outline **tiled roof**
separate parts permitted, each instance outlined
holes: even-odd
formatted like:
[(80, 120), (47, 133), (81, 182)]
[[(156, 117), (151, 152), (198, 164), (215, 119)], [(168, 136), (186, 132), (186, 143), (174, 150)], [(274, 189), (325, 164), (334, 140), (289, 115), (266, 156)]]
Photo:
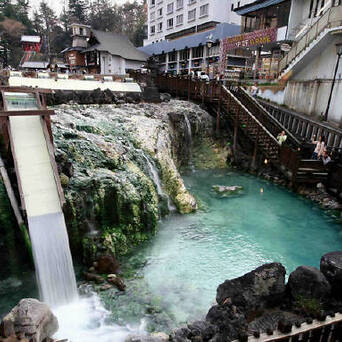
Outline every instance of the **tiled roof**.
[(143, 61), (147, 60), (148, 56), (145, 52), (138, 50), (129, 40), (126, 36), (119, 34), (110, 32), (106, 32), (95, 30), (90, 31), (94, 34), (99, 44), (96, 44), (84, 50), (84, 52), (97, 50), (98, 51), (104, 51), (108, 52), (113, 55), (117, 55), (129, 60)]
[(258, 0), (253, 2), (237, 8), (234, 10), (237, 14), (242, 15), (244, 15), (248, 13), (256, 11), (260, 9), (275, 5), (283, 2), (288, 0)]
[(175, 49), (176, 51), (184, 49), (185, 47), (190, 48), (199, 46), (200, 44), (205, 45), (208, 39), (208, 36), (212, 35), (211, 39), (214, 41), (223, 39), (224, 38), (235, 35), (240, 34), (240, 26), (234, 24), (222, 23), (217, 25), (215, 29), (202, 32), (181, 38), (173, 40), (167, 41), (166, 40), (138, 48), (139, 50), (144, 52), (150, 55), (154, 54), (156, 55), (173, 51)]

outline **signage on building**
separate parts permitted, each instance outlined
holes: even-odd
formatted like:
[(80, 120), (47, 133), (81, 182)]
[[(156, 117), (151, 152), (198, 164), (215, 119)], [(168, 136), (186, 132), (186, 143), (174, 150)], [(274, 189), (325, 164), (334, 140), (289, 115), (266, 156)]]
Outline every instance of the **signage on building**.
[(277, 36), (278, 28), (270, 28), (268, 29), (255, 31), (243, 34), (225, 38), (221, 40), (220, 49), (220, 61), (221, 65), (220, 66), (221, 72), (224, 72), (226, 65), (226, 56), (229, 50), (233, 50), (239, 48), (243, 48), (254, 47), (268, 44), (277, 41)]
[(280, 45), (280, 49), (285, 52), (289, 52), (291, 50), (291, 46), (289, 44), (285, 43), (284, 43)]

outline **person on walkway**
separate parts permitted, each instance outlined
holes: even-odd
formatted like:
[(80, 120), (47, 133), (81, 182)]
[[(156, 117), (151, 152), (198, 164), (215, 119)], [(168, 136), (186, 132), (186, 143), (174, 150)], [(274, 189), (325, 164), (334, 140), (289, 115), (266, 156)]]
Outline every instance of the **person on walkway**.
[(319, 136), (318, 140), (315, 140), (316, 136), (313, 136), (312, 143), (316, 145), (315, 149), (312, 155), (312, 159), (317, 160), (321, 158), (325, 149), (325, 140), (324, 136)]
[(322, 158), (323, 163), (325, 166), (329, 163), (331, 162), (331, 158), (327, 152), (326, 149), (325, 149), (323, 153)]
[(283, 130), (282, 132), (278, 134), (277, 139), (280, 145), (281, 145), (286, 141), (287, 137), (286, 132)]
[(253, 97), (257, 97), (259, 89), (258, 88), (257, 83), (253, 83), (255, 84), (251, 87), (251, 93)]

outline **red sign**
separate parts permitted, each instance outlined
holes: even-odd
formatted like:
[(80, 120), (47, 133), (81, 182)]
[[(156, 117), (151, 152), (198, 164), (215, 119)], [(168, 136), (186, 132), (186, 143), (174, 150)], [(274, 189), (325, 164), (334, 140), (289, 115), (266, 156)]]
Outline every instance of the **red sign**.
[(265, 30), (260, 30), (225, 38), (225, 39), (221, 40), (220, 49), (221, 71), (224, 72), (226, 65), (226, 56), (228, 51), (233, 49), (250, 47), (264, 45), (277, 41), (277, 28), (270, 28)]

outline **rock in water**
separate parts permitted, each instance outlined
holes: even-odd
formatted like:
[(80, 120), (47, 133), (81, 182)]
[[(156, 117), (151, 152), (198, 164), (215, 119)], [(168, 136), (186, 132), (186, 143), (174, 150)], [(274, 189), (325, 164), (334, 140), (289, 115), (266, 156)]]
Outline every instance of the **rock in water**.
[(322, 256), (320, 263), (320, 269), (332, 286), (332, 291), (333, 295), (340, 297), (342, 296), (341, 292), (342, 284), (342, 251), (336, 251), (332, 252), (326, 254)]
[(29, 298), (27, 299), (23, 299), (12, 309), (10, 313), (5, 316), (1, 324), (0, 335), (7, 337), (15, 335), (19, 335), (35, 342), (40, 342), (47, 338), (52, 336), (58, 329), (58, 323), (57, 319), (53, 314), (47, 304), (41, 302), (36, 299)]
[(320, 300), (327, 297), (330, 293), (331, 287), (329, 283), (323, 274), (317, 268), (308, 266), (300, 266), (294, 271), (290, 274), (287, 287), (289, 287), (291, 294), (294, 299), (301, 297), (307, 299), (316, 299)]
[(109, 274), (107, 278), (108, 282), (116, 286), (120, 291), (124, 291), (126, 287), (126, 286), (121, 278), (114, 274)]
[(241, 186), (227, 186), (217, 185), (213, 185), (212, 188), (216, 193), (225, 195), (225, 194), (229, 195), (231, 194), (235, 194), (243, 190), (243, 187)]
[(269, 263), (271, 264), (266, 264), (238, 278), (227, 280), (218, 287), (216, 299), (219, 304), (223, 304), (228, 301), (235, 305), (245, 313), (254, 310), (268, 307), (280, 302), (284, 295), (285, 291), (285, 277), (286, 271), (283, 265), (279, 263)]
[(112, 256), (106, 255), (99, 257), (98, 261), (97, 259), (97, 264), (96, 269), (98, 273), (103, 274), (108, 274), (117, 273), (119, 268), (119, 264), (116, 259)]

